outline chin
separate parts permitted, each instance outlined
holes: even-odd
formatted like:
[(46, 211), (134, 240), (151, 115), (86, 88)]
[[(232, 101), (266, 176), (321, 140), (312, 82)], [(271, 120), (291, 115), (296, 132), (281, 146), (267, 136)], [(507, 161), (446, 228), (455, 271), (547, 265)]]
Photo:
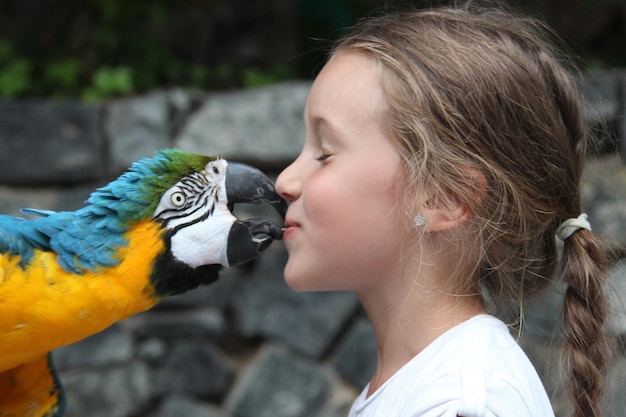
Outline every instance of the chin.
[(291, 271), (288, 264), (285, 269), (284, 274), (284, 278), (285, 282), (290, 289), (297, 292), (325, 291), (319, 287), (319, 280), (315, 279), (315, 277), (309, 276), (304, 275), (295, 271)]
[(303, 280), (292, 277), (285, 273), (285, 281), (288, 287), (292, 290), (297, 292), (301, 292), (318, 291), (317, 289), (313, 288), (310, 284)]
[(339, 289), (334, 286), (326, 284), (321, 283), (319, 279), (316, 279), (312, 277), (299, 277), (290, 275), (285, 272), (284, 278), (287, 285), (290, 289), (296, 292), (319, 292), (336, 291), (340, 291), (343, 289)]

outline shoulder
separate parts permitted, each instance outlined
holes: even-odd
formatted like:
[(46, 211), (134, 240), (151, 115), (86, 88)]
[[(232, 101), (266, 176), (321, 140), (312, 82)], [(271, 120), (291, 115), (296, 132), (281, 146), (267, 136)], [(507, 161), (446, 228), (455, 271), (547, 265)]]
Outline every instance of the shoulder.
[(479, 315), (452, 329), (424, 350), (426, 361), (434, 364), (420, 392), (422, 398), (441, 398), (442, 407), (453, 407), (458, 415), (471, 416), (549, 416), (553, 415), (549, 400), (541, 381), (533, 365), (511, 334), (507, 326), (499, 320), (489, 315)]
[(375, 416), (379, 415), (405, 417), (442, 417), (462, 415), (467, 417), (554, 416), (548, 397), (534, 368), (505, 325), (493, 317), (485, 315), (476, 317), (450, 330), (436, 340), (408, 363), (369, 399), (365, 400), (363, 395), (355, 402), (355, 407), (384, 410), (388, 413), (360, 414)]
[(527, 393), (525, 388), (515, 384), (513, 381), (487, 375), (481, 376), (453, 375), (447, 374), (424, 386), (407, 397), (397, 417), (455, 417), (461, 415), (467, 417), (532, 417), (540, 415), (546, 417), (554, 416), (549, 400), (541, 388), (537, 392)]

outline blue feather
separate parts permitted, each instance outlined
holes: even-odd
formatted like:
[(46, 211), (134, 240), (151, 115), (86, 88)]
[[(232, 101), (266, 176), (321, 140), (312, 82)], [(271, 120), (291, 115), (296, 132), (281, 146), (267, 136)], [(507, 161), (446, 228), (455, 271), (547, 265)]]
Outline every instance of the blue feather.
[[(130, 226), (122, 221), (115, 210), (110, 207), (92, 204), (74, 212), (56, 212), (47, 210), (23, 209), (23, 213), (40, 217), (33, 219), (27, 219), (4, 215), (0, 216), (0, 251), (21, 256), (21, 265), (26, 266), (32, 258), (35, 249), (57, 252), (59, 265), (69, 272), (81, 274), (87, 271), (95, 271), (100, 267), (114, 266), (120, 262), (115, 257), (116, 250), (126, 245), (124, 234)], [(98, 201), (119, 202), (119, 199), (102, 198)]]
[(22, 262), (27, 262), (32, 257), (33, 251), (33, 245), (29, 241), (22, 237), (18, 231), (19, 223), (24, 221), (24, 219), (4, 215), (0, 215), (0, 251), (22, 256)]
[(120, 260), (116, 258), (117, 250), (127, 244), (124, 234), (138, 221), (151, 218), (162, 194), (183, 177), (195, 171), (201, 170), (212, 158), (189, 154), (175, 149), (160, 150), (152, 159), (145, 158), (133, 164), (130, 170), (114, 181), (92, 193), (86, 202), (86, 206), (74, 212), (56, 212), (47, 210), (23, 209), (22, 213), (38, 217), (34, 219), (26, 219), (12, 216), (0, 215), (0, 251), (21, 256), (21, 262), (24, 267), (32, 258), (35, 249), (56, 252), (59, 265), (65, 270), (79, 274), (118, 264)]

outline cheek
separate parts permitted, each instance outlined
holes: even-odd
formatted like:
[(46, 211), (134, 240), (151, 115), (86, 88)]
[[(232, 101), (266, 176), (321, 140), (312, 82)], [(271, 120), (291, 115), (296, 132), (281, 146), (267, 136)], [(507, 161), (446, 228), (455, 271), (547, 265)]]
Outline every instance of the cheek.
[(326, 228), (333, 227), (349, 236), (357, 235), (361, 236), (379, 232), (381, 227), (397, 227), (400, 222), (400, 218), (405, 216), (404, 211), (400, 208), (403, 200), (401, 182), (398, 175), (391, 169), (375, 172), (364, 169), (360, 166), (347, 169), (328, 170), (313, 175), (307, 183), (303, 192), (303, 207), (308, 220), (315, 223), (316, 227)]
[(338, 181), (329, 170), (314, 173), (305, 184), (302, 193), (303, 210), (307, 220), (316, 223), (316, 227), (332, 222), (344, 209), (346, 202), (346, 190), (344, 186), (345, 181)]
[(309, 222), (307, 232), (312, 237), (319, 251), (325, 253), (328, 258), (333, 258), (338, 262), (349, 259), (355, 262), (367, 263), (370, 258), (389, 254), (389, 250), (395, 250), (396, 243), (401, 239), (407, 224), (401, 220), (406, 216), (400, 208), (400, 196), (392, 180), (385, 181), (383, 177), (376, 177), (367, 179), (365, 174), (359, 181), (310, 181), (304, 200), (304, 209)]

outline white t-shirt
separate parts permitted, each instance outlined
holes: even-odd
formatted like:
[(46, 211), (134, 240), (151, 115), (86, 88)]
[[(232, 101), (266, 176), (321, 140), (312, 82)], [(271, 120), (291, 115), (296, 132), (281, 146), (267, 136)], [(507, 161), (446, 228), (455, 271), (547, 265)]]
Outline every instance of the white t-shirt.
[(476, 316), (444, 333), (406, 364), (368, 398), (367, 393), (369, 386), (364, 389), (351, 408), (349, 417), (544, 417), (554, 417), (549, 399), (538, 375), (530, 361), (511, 335), (506, 325), (494, 317), (485, 314)]

